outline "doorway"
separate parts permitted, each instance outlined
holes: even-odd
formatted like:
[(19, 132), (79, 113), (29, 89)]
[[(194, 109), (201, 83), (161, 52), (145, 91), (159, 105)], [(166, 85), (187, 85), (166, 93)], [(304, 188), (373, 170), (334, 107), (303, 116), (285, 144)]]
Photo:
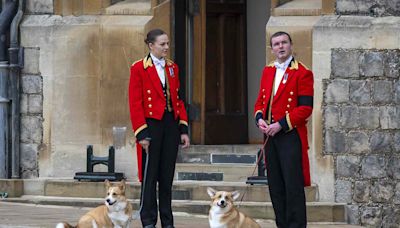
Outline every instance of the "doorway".
[(205, 144), (242, 144), (248, 142), (247, 98), (246, 39), (246, 3), (242, 0), (207, 0), (206, 9), (206, 41), (205, 110)]
[(180, 81), (186, 81), (186, 88), (191, 139), (193, 144), (241, 144), (248, 143), (247, 93), (246, 21), (246, 0), (189, 0), (185, 6), (175, 4), (175, 19), (181, 18), (180, 23), (176, 19), (175, 30), (175, 36), (185, 37), (187, 42), (176, 42), (176, 59), (186, 66), (186, 79)]

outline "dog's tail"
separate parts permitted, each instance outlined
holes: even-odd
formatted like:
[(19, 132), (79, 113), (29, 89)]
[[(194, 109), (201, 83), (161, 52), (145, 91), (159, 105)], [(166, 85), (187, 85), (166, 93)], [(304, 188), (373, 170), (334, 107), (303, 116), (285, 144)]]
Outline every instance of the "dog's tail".
[(65, 223), (58, 223), (56, 226), (56, 228), (74, 228), (76, 227), (69, 224), (64, 222)]

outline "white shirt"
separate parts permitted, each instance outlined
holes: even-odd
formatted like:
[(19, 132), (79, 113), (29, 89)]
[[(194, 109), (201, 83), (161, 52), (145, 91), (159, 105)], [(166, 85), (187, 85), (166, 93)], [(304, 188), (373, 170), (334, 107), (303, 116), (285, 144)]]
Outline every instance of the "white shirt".
[[(293, 57), (291, 55), (284, 63), (280, 63), (277, 61), (274, 62), (275, 67), (277, 68), (276, 70), (274, 84), (274, 95), (275, 95), (278, 89), (283, 77), (284, 77), (285, 72)], [(283, 83), (286, 83), (287, 77), (287, 75), (286, 75), (284, 80)]]
[(160, 59), (156, 58), (153, 54), (150, 53), (153, 63), (155, 64), (158, 75), (163, 86), (165, 86), (165, 60), (164, 58)]

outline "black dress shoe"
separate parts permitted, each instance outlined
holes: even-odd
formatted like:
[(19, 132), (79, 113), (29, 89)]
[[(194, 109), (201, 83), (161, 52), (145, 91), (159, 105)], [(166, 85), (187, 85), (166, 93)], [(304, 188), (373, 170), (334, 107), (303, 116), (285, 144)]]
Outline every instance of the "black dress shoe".
[(143, 228), (156, 228), (155, 225), (147, 225)]

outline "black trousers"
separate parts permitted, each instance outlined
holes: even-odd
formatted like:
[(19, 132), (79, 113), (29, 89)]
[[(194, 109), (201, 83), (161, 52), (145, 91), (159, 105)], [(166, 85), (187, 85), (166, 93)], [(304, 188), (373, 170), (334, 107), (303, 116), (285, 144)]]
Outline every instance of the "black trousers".
[[(162, 119), (163, 120), (148, 119), (146, 120), (150, 132), (151, 140), (148, 154), (143, 152), (142, 166), (145, 179), (142, 184), (142, 209), (140, 214), (142, 223), (143, 226), (150, 225), (155, 225), (157, 222), (157, 195), (156, 188), (158, 182), (158, 188), (159, 210), (162, 227), (174, 224), (171, 205), (172, 184), (175, 170), (175, 166), (180, 138), (177, 119), (175, 120), (172, 113), (166, 111)], [(146, 156), (149, 156), (147, 172), (145, 174), (145, 168)]]
[(286, 133), (282, 130), (273, 137), (270, 137), (266, 145), (267, 170), (267, 174), (270, 194), (276, 218), (276, 224), (278, 228), (302, 228), (307, 226), (306, 211), (303, 172), (302, 174), (302, 159), (301, 142), (298, 134), (296, 130), (291, 131)]

